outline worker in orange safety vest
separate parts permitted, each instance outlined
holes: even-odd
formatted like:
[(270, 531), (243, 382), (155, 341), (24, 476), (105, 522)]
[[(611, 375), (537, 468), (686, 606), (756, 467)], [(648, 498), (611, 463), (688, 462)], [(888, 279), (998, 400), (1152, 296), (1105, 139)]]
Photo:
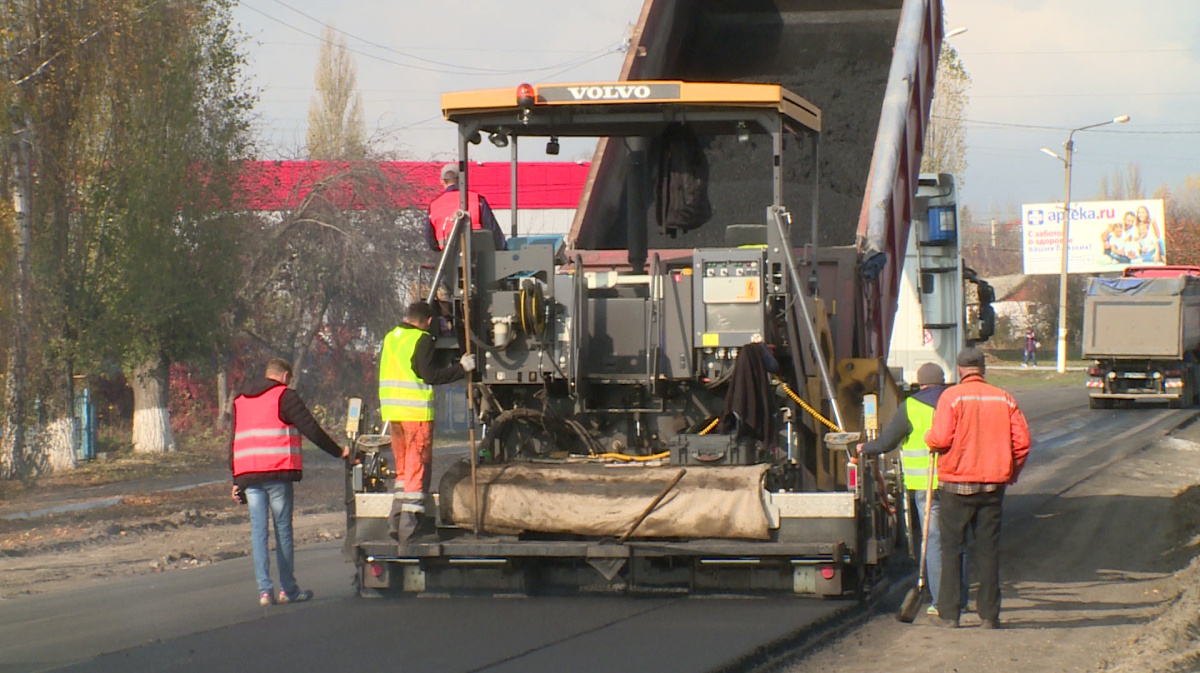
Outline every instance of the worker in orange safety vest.
[[(461, 203), (459, 188), (459, 172), (456, 164), (446, 164), (441, 170), (441, 179), (443, 186), (443, 191), (429, 206), (427, 229), (427, 240), (432, 250), (437, 251), (443, 250), (453, 230), (455, 213), (459, 211)], [(467, 191), (467, 210), (470, 217), (473, 230), (487, 229), (492, 232), (496, 250), (505, 250), (506, 240), (486, 198), (473, 191)]]

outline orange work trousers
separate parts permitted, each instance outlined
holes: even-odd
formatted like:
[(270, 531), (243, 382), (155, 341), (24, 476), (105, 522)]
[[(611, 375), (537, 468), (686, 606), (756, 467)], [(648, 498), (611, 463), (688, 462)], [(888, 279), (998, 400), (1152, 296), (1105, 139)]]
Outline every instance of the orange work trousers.
[(433, 431), (434, 421), (390, 421), (391, 443), (395, 465), (397, 491), (401, 486), (405, 494), (424, 494), (428, 492), (431, 473)]

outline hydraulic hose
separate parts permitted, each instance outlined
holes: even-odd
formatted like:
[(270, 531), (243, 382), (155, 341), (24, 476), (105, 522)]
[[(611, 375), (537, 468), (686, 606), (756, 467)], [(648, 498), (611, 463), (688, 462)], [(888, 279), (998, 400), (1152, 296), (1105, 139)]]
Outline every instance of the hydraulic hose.
[(634, 456), (617, 453), (602, 453), (590, 458), (595, 458), (613, 460), (617, 460), (627, 462), (645, 462), (664, 459), (670, 456), (670, 451), (646, 456)]
[(842, 428), (822, 415), (814, 408), (797, 395), (786, 383), (780, 382), (780, 386), (790, 399), (811, 415), (818, 421), (835, 432), (843, 432)]

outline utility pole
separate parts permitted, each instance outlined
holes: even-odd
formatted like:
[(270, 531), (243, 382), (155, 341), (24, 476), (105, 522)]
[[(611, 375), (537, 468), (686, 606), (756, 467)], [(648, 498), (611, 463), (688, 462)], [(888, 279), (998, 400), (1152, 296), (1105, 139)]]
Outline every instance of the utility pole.
[(1061, 374), (1066, 372), (1067, 316), (1067, 299), (1069, 244), (1069, 225), (1071, 209), (1071, 179), (1073, 148), (1073, 136), (1077, 132), (1111, 124), (1122, 124), (1129, 121), (1129, 115), (1122, 115), (1106, 121), (1081, 127), (1071, 130), (1064, 145), (1065, 157), (1059, 157), (1055, 152), (1043, 147), (1040, 151), (1063, 162), (1065, 170), (1064, 181), (1064, 207), (1061, 238), (1061, 254), (1057, 348), (1057, 372)]

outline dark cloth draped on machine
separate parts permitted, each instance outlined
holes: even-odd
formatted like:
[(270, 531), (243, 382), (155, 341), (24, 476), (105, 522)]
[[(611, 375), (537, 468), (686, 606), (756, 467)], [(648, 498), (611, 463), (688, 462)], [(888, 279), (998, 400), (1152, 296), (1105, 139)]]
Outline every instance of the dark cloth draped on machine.
[(765, 442), (771, 435), (771, 417), (774, 410), (771, 390), (770, 375), (778, 371), (779, 365), (764, 345), (755, 343), (747, 345), (740, 350), (732, 373), (721, 419), (720, 431), (725, 434), (736, 433), (738, 438), (751, 438)]

